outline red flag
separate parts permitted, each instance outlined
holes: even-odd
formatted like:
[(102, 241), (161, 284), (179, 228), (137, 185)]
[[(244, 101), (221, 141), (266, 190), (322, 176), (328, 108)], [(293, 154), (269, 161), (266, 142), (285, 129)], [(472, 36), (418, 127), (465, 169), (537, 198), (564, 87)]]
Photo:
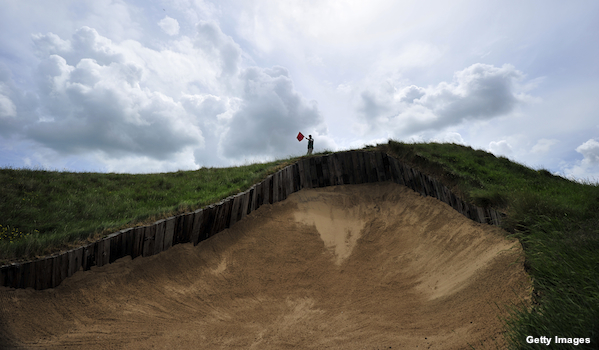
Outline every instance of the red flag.
[(304, 138), (304, 136), (300, 131), (297, 136), (298, 141), (299, 141), (301, 142)]

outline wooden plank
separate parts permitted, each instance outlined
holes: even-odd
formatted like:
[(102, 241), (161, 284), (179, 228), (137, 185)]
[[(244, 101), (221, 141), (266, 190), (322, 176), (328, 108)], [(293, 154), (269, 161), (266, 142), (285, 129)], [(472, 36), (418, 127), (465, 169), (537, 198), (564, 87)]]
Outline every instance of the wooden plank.
[(104, 238), (100, 240), (96, 246), (96, 253), (95, 257), (96, 261), (96, 266), (100, 267), (109, 264), (110, 254), (110, 241), (108, 238)]
[(279, 172), (274, 173), (272, 179), (272, 198), (271, 203), (275, 203), (279, 201), (280, 201), (281, 181), (280, 177), (281, 173), (281, 171), (277, 171)]
[(370, 167), (370, 160), (369, 153), (367, 152), (359, 152), (360, 169), (362, 172), (363, 183), (370, 183), (371, 181), (371, 176), (372, 178)]
[(152, 254), (157, 254), (163, 251), (164, 249), (164, 241), (166, 226), (166, 221), (165, 219), (161, 219), (154, 223), (153, 226), (155, 226), (155, 232), (154, 253)]
[(318, 187), (318, 178), (316, 170), (316, 164), (315, 157), (311, 157), (307, 159), (306, 159), (304, 164), (306, 176), (307, 186), (305, 187), (310, 188), (314, 188)]
[(292, 191), (290, 189), (290, 185), (293, 183), (290, 181), (289, 174), (289, 166), (286, 166), (286, 167), (282, 169), (281, 176), (281, 195), (280, 199), (281, 201), (287, 199), (287, 198)]
[(212, 230), (209, 236), (212, 236), (218, 233), (223, 229), (224, 229), (224, 202), (220, 201), (222, 202), (216, 204), (215, 207), (215, 213)]
[(393, 181), (398, 184), (403, 185), (405, 185), (404, 184), (400, 162), (396, 159), (391, 157), (390, 159), (391, 173), (392, 171)]
[(122, 239), (121, 240), (121, 248), (123, 256), (129, 256), (132, 254), (133, 238), (133, 234), (134, 232), (132, 228), (129, 228), (121, 230)]
[(336, 153), (335, 153), (333, 157), (333, 162), (335, 178), (335, 181), (334, 185), (342, 185), (344, 184), (344, 180), (343, 176), (344, 174), (342, 170), (342, 154)]
[(257, 185), (255, 184), (249, 189), (248, 204), (246, 215), (248, 215), (255, 210), (256, 210), (256, 202), (257, 194), (256, 196), (257, 190)]
[(370, 182), (379, 182), (379, 171), (375, 152), (367, 152), (370, 166), (369, 169), (370, 170), (369, 175)]
[(432, 192), (429, 182), (429, 178), (426, 174), (420, 173), (420, 177), (423, 191), (424, 196), (429, 196)]
[(152, 256), (154, 253), (155, 239), (155, 235), (156, 229), (155, 225), (149, 225), (144, 227), (144, 237), (143, 242), (142, 255), (143, 257)]
[(10, 265), (2, 265), (0, 268), (0, 286), (8, 286), (7, 283), (8, 278), (7, 276), (9, 272), (9, 269)]
[(34, 287), (36, 290), (40, 290), (45, 289), (47, 288), (45, 281), (45, 270), (46, 260), (48, 259), (38, 259), (33, 262), (34, 266), (35, 283)]
[(297, 191), (301, 190), (302, 186), (301, 185), (301, 180), (300, 176), (299, 167), (300, 162), (297, 162), (293, 164), (293, 179), (294, 187), (293, 192), (297, 192)]
[(362, 179), (360, 167), (360, 163), (358, 153), (357, 151), (352, 151), (354, 152), (350, 152), (351, 166), (351, 175), (349, 176), (353, 176), (354, 180), (355, 181), (351, 184), (358, 184), (362, 183)]
[(311, 158), (305, 158), (300, 161), (302, 165), (303, 172), (302, 187), (303, 188), (312, 188), (311, 162), (312, 162)]
[(69, 265), (69, 259), (67, 252), (62, 252), (60, 260), (61, 264), (60, 271), (59, 277), (60, 275), (60, 281), (55, 285), (57, 286), (68, 277)]
[(299, 188), (300, 190), (306, 187), (307, 185), (305, 170), (304, 165), (306, 164), (305, 163), (304, 159), (300, 159), (297, 163), (298, 168), (299, 182)]
[(102, 266), (106, 265), (110, 263), (110, 248), (111, 250), (110, 239), (107, 237), (101, 240), (104, 242), (104, 245), (101, 257), (102, 261)]
[(200, 240), (200, 229), (203, 217), (203, 210), (201, 209), (197, 209), (199, 210), (194, 211), (193, 220), (190, 238), (190, 242), (193, 243), (194, 246), (198, 244)]
[(383, 167), (385, 174), (386, 181), (393, 181), (393, 176), (391, 168), (390, 161), (391, 157), (387, 154), (383, 152), (380, 152), (380, 153), (382, 157)]
[(361, 179), (361, 183), (366, 183), (370, 182), (368, 169), (369, 167), (369, 160), (367, 156), (366, 152), (357, 152), (358, 160), (359, 164), (359, 168)]
[(53, 288), (57, 286), (61, 283), (63, 279), (62, 278), (62, 254), (59, 254), (52, 257), (52, 279), (50, 282), (50, 288)]
[(265, 203), (273, 204), (273, 175), (271, 175), (266, 179), (265, 196)]
[(281, 200), (283, 200), (287, 199), (289, 195), (293, 192), (293, 181), (291, 172), (291, 168), (288, 164), (283, 170), (282, 175), (281, 173), (282, 181), (282, 185), (281, 187), (282, 191), (282, 195)]
[(53, 272), (52, 274), (53, 268), (53, 257), (45, 257), (47, 258), (40, 259), (35, 262), (35, 268), (34, 266), (36, 276), (35, 289), (40, 290), (51, 288), (52, 282)]
[(355, 168), (353, 163), (352, 152), (345, 152), (343, 156), (344, 160), (343, 166), (342, 170), (344, 174), (344, 183), (349, 184), (356, 184), (355, 172)]
[(163, 241), (163, 250), (166, 250), (173, 246), (173, 241), (174, 237), (176, 222), (177, 224), (177, 218), (173, 216), (166, 219), (165, 220), (165, 229)]
[(316, 172), (315, 171), (316, 177), (316, 183), (313, 182), (314, 186), (320, 188), (320, 187), (324, 187), (324, 176), (323, 161), (323, 157), (321, 156), (319, 157), (314, 157), (314, 165)]
[(489, 224), (491, 224), (490, 217), (488, 214), (488, 211), (481, 207), (478, 207), (477, 210), (482, 223)]
[(9, 269), (9, 265), (2, 265), (0, 268), (0, 286), (7, 286), (6, 284), (8, 271)]
[(243, 200), (239, 194), (238, 194), (233, 197), (233, 201), (231, 211), (231, 215), (230, 224), (231, 226), (235, 224), (237, 222), (240, 215), (241, 205), (242, 200)]
[(83, 252), (83, 265), (84, 271), (90, 270), (91, 267), (96, 265), (96, 247), (98, 243), (99, 242), (93, 242), (83, 247), (84, 251)]
[(183, 224), (183, 228), (180, 232), (180, 239), (179, 243), (188, 243), (190, 240), (191, 233), (193, 224), (193, 216), (194, 216), (193, 212), (189, 213), (182, 214), (183, 218), (182, 222)]
[(337, 180), (335, 166), (335, 159), (334, 154), (331, 154), (327, 156), (326, 167), (327, 165), (328, 175), (328, 180), (329, 186), (334, 186), (337, 184)]
[(316, 164), (320, 163), (320, 166), (322, 170), (322, 175), (319, 174), (319, 187), (327, 187), (331, 185), (330, 182), (330, 174), (328, 160), (329, 162), (329, 155), (319, 156), (319, 162)]
[(172, 246), (173, 246), (180, 243), (180, 241), (182, 234), (181, 230), (182, 231), (184, 227), (184, 223), (183, 221), (184, 219), (182, 215), (176, 215), (175, 218), (174, 234), (173, 235)]
[(22, 285), (24, 286), (21, 288), (35, 288), (35, 267), (32, 261), (28, 261), (28, 262), (22, 264), (22, 268), (23, 272), (22, 271), (23, 280)]
[(385, 164), (382, 152), (375, 152), (373, 155), (375, 159), (376, 164), (377, 176), (377, 181), (382, 182), (386, 181), (388, 180), (387, 171), (385, 168)]
[(12, 288), (21, 288), (22, 274), (22, 268), (21, 264), (12, 264), (10, 274), (9, 273), (10, 279), (10, 285), (8, 285)]
[(83, 247), (82, 247), (68, 251), (68, 260), (69, 266), (67, 274), (67, 278), (71, 276), (77, 272), (82, 268), (82, 264), (83, 252), (84, 251)]
[(253, 210), (257, 210), (263, 203), (263, 182), (261, 182), (257, 184), (256, 185), (254, 193), (254, 199)]
[(192, 223), (193, 219), (188, 217), (191, 213), (182, 214), (177, 216), (176, 224), (174, 232), (173, 245), (189, 242), (190, 232), (190, 220)]
[(278, 172), (279, 178), (278, 188), (279, 190), (278, 201), (282, 201), (287, 198), (286, 197), (286, 174), (285, 167)]
[(283, 175), (283, 182), (284, 198), (282, 199), (286, 199), (292, 192), (293, 194), (293, 178), (292, 167), (293, 166), (289, 165), (283, 169), (284, 171), (282, 177)]
[(231, 211), (232, 205), (233, 202), (232, 197), (227, 197), (223, 202), (223, 213), (224, 227), (220, 230), (222, 231), (230, 226)]
[(203, 215), (200, 227), (200, 231), (199, 240), (200, 241), (204, 240), (210, 237), (213, 230), (214, 223), (216, 212), (216, 208), (213, 204), (209, 206), (204, 208), (203, 211)]
[(133, 229), (134, 231), (132, 250), (132, 259), (142, 255), (143, 250), (143, 246), (144, 234), (145, 228), (142, 226), (138, 226)]
[(16, 288), (15, 285), (18, 285), (17, 280), (20, 268), (19, 264), (18, 264), (12, 263), (14, 264), (7, 265), (5, 269), (4, 276), (5, 281), (4, 282), (7, 287)]
[(111, 234), (106, 238), (109, 238), (110, 250), (109, 263), (112, 263), (118, 259), (124, 256), (123, 254), (122, 247), (122, 233), (120, 231)]
[(244, 218), (251, 210), (250, 209), (250, 205), (252, 197), (251, 189), (249, 189), (244, 192), (245, 193), (242, 197), (242, 200), (240, 208), (240, 212), (241, 216), (240, 215), (240, 220)]

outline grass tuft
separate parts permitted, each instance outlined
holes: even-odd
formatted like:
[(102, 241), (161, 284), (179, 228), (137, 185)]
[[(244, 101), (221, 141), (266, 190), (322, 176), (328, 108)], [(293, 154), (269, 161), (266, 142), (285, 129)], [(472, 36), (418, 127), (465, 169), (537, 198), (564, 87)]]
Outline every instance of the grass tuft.
[[(456, 144), (419, 143), (409, 144), (390, 140), (387, 145), (379, 145), (380, 149), (386, 151), (412, 166), (435, 177), (466, 199), (479, 205), (494, 207), (507, 213), (504, 228), (520, 240), (525, 252), (525, 266), (533, 280), (532, 306), (529, 302), (511, 306), (511, 315), (504, 320), (506, 328), (506, 339), (511, 349), (545, 349), (547, 345), (526, 343), (526, 337), (530, 335), (537, 337), (590, 338), (591, 344), (578, 344), (577, 349), (596, 349), (599, 344), (599, 184), (588, 180), (575, 182), (553, 174), (544, 169), (535, 170), (502, 157), (497, 157), (487, 152)], [(571, 344), (566, 345), (558, 344), (557, 348), (571, 348)]]

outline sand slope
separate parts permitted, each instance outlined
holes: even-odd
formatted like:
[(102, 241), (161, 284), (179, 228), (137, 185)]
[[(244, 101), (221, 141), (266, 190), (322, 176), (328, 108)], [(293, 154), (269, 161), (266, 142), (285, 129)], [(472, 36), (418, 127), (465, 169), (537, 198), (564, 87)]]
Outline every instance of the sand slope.
[(527, 298), (530, 284), (522, 266), (522, 253), (519, 243), (506, 240), (501, 229), (472, 222), (436, 199), (422, 197), (406, 187), (390, 183), (380, 183), (306, 190), (292, 194), (286, 201), (262, 207), (232, 227), (194, 247), (190, 244), (176, 246), (156, 256), (132, 260), (128, 257), (107, 266), (77, 273), (57, 288), (45, 291), (0, 289), (0, 339), (6, 348), (43, 349), (398, 349), (404, 348), (461, 349), (471, 344), (477, 348), (495, 348), (502, 345), (500, 314), (505, 314), (502, 306)]

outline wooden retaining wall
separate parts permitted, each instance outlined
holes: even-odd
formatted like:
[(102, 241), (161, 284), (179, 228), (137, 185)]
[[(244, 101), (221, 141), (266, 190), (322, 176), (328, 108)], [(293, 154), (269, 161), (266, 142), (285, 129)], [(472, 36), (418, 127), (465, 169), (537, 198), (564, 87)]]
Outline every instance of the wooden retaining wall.
[(243, 192), (225, 199), (220, 202), (192, 212), (161, 220), (146, 226), (125, 229), (114, 233), (100, 240), (75, 249), (33, 261), (2, 266), (0, 270), (0, 285), (15, 288), (33, 288), (38, 290), (56, 287), (65, 279), (81, 269), (88, 270), (93, 266), (103, 266), (125, 256), (137, 257), (154, 255), (168, 249), (175, 244), (191, 242), (195, 245), (229, 227), (264, 204), (271, 204), (286, 199), (291, 193), (307, 188), (389, 181), (404, 185), (425, 196), (431, 196), (446, 203), (465, 216), (477, 222), (495, 225), (500, 225), (503, 214), (492, 209), (478, 207), (465, 202), (436, 180), (415, 170), (382, 152), (350, 151), (302, 159), (284, 168)]

